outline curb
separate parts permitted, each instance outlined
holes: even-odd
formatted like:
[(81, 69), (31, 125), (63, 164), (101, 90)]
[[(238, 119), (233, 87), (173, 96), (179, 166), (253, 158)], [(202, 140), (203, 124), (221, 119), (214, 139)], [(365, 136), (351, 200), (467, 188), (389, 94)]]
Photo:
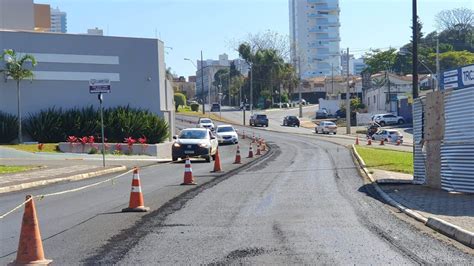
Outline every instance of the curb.
[(118, 166), (112, 168), (91, 172), (64, 177), (45, 180), (42, 180), (31, 182), (5, 187), (0, 187), (0, 194), (17, 191), (23, 190), (36, 187), (48, 185), (61, 182), (70, 181), (74, 181), (86, 179), (103, 175), (108, 174), (124, 171), (127, 169), (125, 166)]
[(455, 225), (438, 218), (429, 216), (428, 218), (424, 216), (418, 212), (408, 208), (399, 203), (392, 198), (380, 188), (380, 187), (368, 170), (365, 163), (358, 153), (354, 145), (352, 145), (351, 149), (354, 161), (359, 167), (358, 168), (359, 172), (362, 176), (366, 176), (374, 187), (378, 194), (389, 204), (395, 207), (407, 215), (435, 230), (465, 245), (469, 247), (474, 248), (474, 233)]

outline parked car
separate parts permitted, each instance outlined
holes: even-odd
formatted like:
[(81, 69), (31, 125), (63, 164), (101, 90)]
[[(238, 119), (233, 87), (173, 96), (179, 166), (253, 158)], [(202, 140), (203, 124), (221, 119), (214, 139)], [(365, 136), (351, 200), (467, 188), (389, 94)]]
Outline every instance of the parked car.
[(218, 139), (218, 143), (221, 144), (237, 144), (239, 141), (238, 135), (235, 129), (230, 125), (218, 125), (216, 129), (216, 134)]
[(400, 140), (400, 143), (403, 143), (403, 136), (401, 132), (397, 130), (390, 129), (388, 130), (381, 130), (377, 132), (372, 135), (372, 140), (379, 141), (383, 139), (384, 141), (389, 142), (397, 142), (397, 140)]
[(346, 118), (346, 112), (340, 109), (336, 111), (334, 115), (335, 118)]
[(264, 114), (255, 114), (250, 117), (250, 121), (249, 122), (250, 126), (263, 126), (268, 127), (268, 119), (266, 115)]
[(213, 131), (215, 129), (215, 125), (211, 119), (207, 118), (199, 118), (197, 127), (201, 128), (205, 128), (209, 129)]
[(299, 127), (300, 125), (300, 120), (295, 116), (285, 116), (283, 120), (283, 126), (295, 126)]
[(315, 128), (315, 133), (318, 134), (318, 133), (325, 134), (329, 134), (331, 133), (336, 134), (337, 132), (337, 126), (334, 122), (328, 121), (321, 121)]
[(209, 111), (214, 112), (219, 112), (221, 108), (220, 104), (218, 103), (213, 103), (211, 107), (211, 110)]
[(217, 138), (212, 131), (206, 128), (189, 128), (181, 131), (179, 135), (172, 137), (175, 141), (172, 145), (172, 160), (177, 162), (178, 158), (183, 159), (187, 157), (204, 158), (207, 162), (211, 162), (211, 156), (213, 160), (217, 151), (218, 143)]
[(403, 124), (405, 123), (405, 119), (401, 116), (396, 116), (392, 114), (377, 114), (379, 115), (374, 115), (371, 120), (383, 126), (391, 124)]
[(316, 113), (316, 119), (324, 119), (328, 118), (329, 114), (329, 113), (326, 108), (321, 108), (323, 109), (319, 109)]

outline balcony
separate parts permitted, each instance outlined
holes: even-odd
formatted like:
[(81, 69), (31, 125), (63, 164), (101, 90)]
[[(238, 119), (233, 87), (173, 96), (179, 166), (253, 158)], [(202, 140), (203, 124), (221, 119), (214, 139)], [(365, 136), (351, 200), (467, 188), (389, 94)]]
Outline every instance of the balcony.
[(327, 27), (315, 26), (317, 27), (313, 27), (309, 29), (309, 32), (316, 33), (329, 33), (329, 29)]

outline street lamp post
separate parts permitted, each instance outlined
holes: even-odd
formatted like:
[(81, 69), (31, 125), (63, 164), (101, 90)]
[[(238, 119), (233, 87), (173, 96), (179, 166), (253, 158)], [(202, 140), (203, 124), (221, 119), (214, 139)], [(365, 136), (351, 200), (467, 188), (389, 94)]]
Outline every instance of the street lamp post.
[[(435, 85), (433, 87), (433, 92), (435, 89), (439, 90), (439, 64), (438, 47), (437, 49), (437, 55), (436, 64), (437, 68), (436, 73)], [(419, 63), (431, 74), (432, 78), (435, 76), (434, 72), (421, 60), (418, 57), (418, 63)], [(405, 49), (400, 49), (399, 54), (402, 55), (410, 54), (413, 55), (409, 50)]]
[(253, 65), (250, 61), (249, 66), (250, 64), (250, 113), (253, 114)]

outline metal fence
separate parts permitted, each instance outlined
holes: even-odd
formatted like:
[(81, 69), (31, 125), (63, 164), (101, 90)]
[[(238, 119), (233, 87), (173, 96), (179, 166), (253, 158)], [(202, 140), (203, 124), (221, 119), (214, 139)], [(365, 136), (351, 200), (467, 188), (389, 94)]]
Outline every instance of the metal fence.
[(444, 100), (445, 108), (445, 131), (443, 143), (441, 146), (441, 184), (443, 189), (450, 191), (474, 193), (474, 105), (471, 103), (474, 98), (474, 88), (470, 89), (464, 89), (446, 92)]
[(423, 101), (420, 97), (414, 101), (413, 108), (413, 127), (414, 149), (414, 178), (413, 183), (418, 184), (424, 184), (426, 181), (426, 170), (425, 165), (426, 159), (426, 155), (422, 148), (422, 143), (424, 131), (423, 132), (424, 114), (424, 108)]

